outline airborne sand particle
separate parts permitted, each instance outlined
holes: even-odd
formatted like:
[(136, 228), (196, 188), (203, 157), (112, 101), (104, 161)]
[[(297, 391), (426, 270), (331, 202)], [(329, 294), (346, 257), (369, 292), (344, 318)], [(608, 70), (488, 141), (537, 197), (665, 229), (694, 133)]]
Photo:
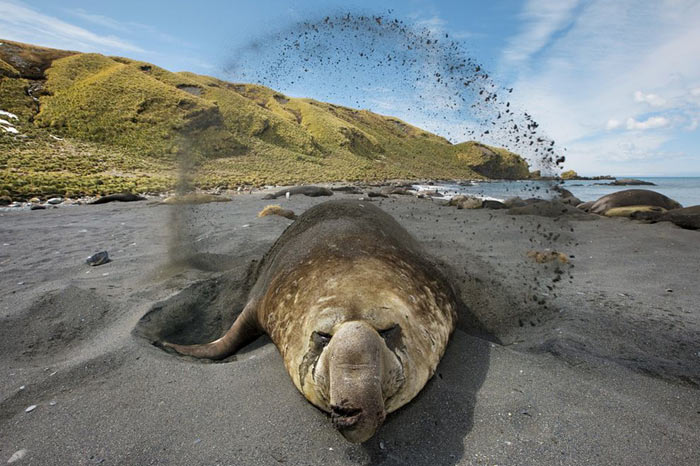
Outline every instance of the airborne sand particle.
[(278, 32), (256, 40), (234, 52), (226, 69), (232, 79), (260, 84), (279, 90), (313, 90), (313, 97), (327, 101), (340, 101), (358, 107), (371, 107), (381, 112), (383, 104), (380, 98), (389, 99), (393, 110), (413, 118), (412, 122), (443, 135), (453, 142), (476, 139), (504, 147), (525, 157), (533, 167), (552, 175), (566, 159), (552, 140), (543, 134), (538, 124), (528, 112), (515, 110), (508, 97), (514, 90), (496, 84), (482, 64), (468, 54), (464, 44), (451, 38), (449, 34), (410, 24), (390, 16), (343, 13), (319, 17), (315, 20), (296, 23)]

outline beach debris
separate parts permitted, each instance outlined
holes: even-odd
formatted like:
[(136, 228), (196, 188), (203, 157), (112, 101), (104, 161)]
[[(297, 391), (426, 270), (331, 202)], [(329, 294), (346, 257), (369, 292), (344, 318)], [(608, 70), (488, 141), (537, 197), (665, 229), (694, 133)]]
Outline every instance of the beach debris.
[(37, 408), (37, 405), (29, 405), (25, 410), (26, 413), (29, 413), (33, 411)]
[(54, 406), (58, 403), (54, 400), (53, 400), (49, 402), (50, 407), (51, 406)]
[(97, 266), (105, 264), (111, 261), (107, 251), (102, 251), (92, 255), (86, 259), (86, 264), (93, 266)]
[(291, 195), (290, 191), (285, 193), (285, 197), (288, 201), (290, 199)]
[(271, 215), (275, 215), (284, 217), (293, 220), (295, 220), (297, 217), (293, 211), (288, 209), (284, 209), (279, 205), (268, 205), (260, 211), (257, 216), (259, 217), (263, 217)]
[(17, 451), (8, 459), (7, 464), (11, 464), (24, 458), (28, 452), (29, 451), (25, 449), (21, 449)]
[(19, 387), (19, 390), (23, 390), (27, 387), (24, 385), (23, 385)]
[(551, 250), (539, 251), (532, 250), (527, 252), (527, 256), (533, 259), (538, 263), (546, 263), (556, 261), (558, 261), (564, 264), (569, 262), (567, 255), (563, 253)]
[(46, 202), (51, 205), (56, 205), (60, 204), (64, 202), (64, 199), (61, 197), (55, 197), (47, 200)]

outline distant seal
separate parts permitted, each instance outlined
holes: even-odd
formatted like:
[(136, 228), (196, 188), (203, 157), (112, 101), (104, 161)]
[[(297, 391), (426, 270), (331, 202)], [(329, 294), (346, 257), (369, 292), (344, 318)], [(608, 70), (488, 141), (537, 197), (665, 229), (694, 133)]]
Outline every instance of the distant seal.
[(146, 198), (132, 193), (120, 193), (118, 194), (114, 194), (103, 196), (89, 203), (92, 205), (103, 204), (111, 202), (132, 202), (146, 200)]
[(621, 207), (636, 206), (654, 206), (669, 210), (683, 207), (679, 203), (662, 194), (646, 189), (628, 189), (609, 194), (600, 198), (589, 207), (589, 212), (603, 215), (610, 209)]
[(271, 194), (266, 195), (262, 198), (267, 200), (271, 199), (275, 199), (287, 195), (303, 194), (310, 197), (331, 196), (334, 194), (330, 189), (316, 186), (299, 186), (297, 187), (287, 188)]
[(279, 350), (294, 384), (311, 403), (330, 414), (334, 423), (348, 441), (359, 443), (371, 438), (387, 415), (415, 397), (434, 373), (457, 321), (454, 292), (439, 269), (425, 254), (417, 242), (387, 213), (368, 203), (352, 200), (323, 202), (310, 209), (291, 224), (261, 261), (247, 305), (224, 336), (210, 343), (197, 345), (160, 344), (183, 354), (201, 358), (222, 359), (234, 353), (263, 332), (268, 334)]

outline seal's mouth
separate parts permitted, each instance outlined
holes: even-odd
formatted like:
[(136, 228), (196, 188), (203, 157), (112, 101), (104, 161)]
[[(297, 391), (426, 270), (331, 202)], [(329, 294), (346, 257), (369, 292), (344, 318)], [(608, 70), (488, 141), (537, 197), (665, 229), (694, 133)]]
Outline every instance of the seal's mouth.
[(352, 427), (358, 423), (362, 414), (362, 409), (358, 408), (349, 408), (338, 406), (331, 406), (332, 411), (331, 416), (333, 424), (339, 429)]

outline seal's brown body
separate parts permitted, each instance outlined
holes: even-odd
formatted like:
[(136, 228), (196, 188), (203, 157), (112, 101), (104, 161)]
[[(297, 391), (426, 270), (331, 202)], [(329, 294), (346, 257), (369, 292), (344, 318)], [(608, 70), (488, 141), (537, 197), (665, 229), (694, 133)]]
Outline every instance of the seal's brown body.
[(296, 386), (310, 402), (325, 411), (332, 413), (341, 432), (351, 441), (364, 441), (372, 435), (387, 413), (395, 410), (413, 399), (434, 373), (456, 323), (454, 294), (441, 272), (424, 253), (416, 241), (390, 216), (370, 203), (357, 201), (330, 201), (311, 208), (287, 229), (261, 261), (257, 279), (244, 310), (224, 337), (209, 344), (188, 346), (166, 344), (181, 353), (200, 357), (221, 358), (230, 355), (262, 332), (267, 333), (280, 351), (287, 370)]

